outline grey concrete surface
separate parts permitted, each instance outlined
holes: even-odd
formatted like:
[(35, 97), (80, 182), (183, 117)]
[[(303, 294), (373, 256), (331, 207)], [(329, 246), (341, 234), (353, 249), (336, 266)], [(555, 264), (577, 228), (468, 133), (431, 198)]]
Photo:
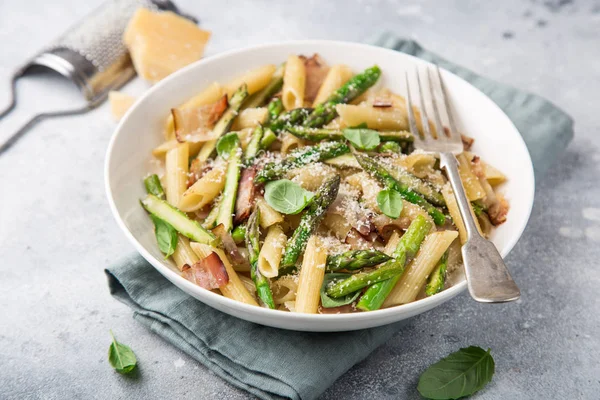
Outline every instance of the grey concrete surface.
[[(598, 399), (600, 391), (600, 302), (598, 297), (600, 246), (600, 148), (600, 1), (557, 0), (485, 2), (469, 1), (239, 1), (176, 1), (183, 8), (201, 18), (203, 26), (214, 31), (208, 53), (284, 39), (321, 38), (360, 41), (384, 28), (418, 39), (425, 46), (490, 77), (545, 96), (569, 112), (576, 120), (576, 138), (539, 184), (529, 227), (507, 260), (524, 295), (518, 303), (492, 306), (473, 303), (465, 294), (424, 315), (415, 318), (390, 341), (344, 375), (321, 398), (326, 399), (419, 399), (416, 386), (420, 372), (434, 361), (458, 348), (472, 344), (491, 348), (496, 361), (496, 374), (491, 384), (473, 398), (483, 399)], [(224, 381), (132, 320), (131, 311), (109, 296), (102, 268), (133, 249), (110, 216), (103, 188), (103, 164), (106, 147), (115, 125), (106, 105), (87, 115), (41, 123), (0, 160), (0, 399), (102, 399), (199, 398), (244, 399), (250, 397)], [(12, 68), (100, 2), (68, 0), (42, 1), (0, 2), (0, 104), (7, 100), (6, 80)], [(55, 107), (78, 98), (75, 92), (57, 79), (28, 78), (20, 87), (23, 102), (10, 119), (0, 122), (0, 135), (5, 135), (35, 110)], [(107, 363), (108, 329), (134, 348), (141, 364), (137, 380), (118, 376)], [(140, 95), (147, 85), (137, 80), (124, 91)]]

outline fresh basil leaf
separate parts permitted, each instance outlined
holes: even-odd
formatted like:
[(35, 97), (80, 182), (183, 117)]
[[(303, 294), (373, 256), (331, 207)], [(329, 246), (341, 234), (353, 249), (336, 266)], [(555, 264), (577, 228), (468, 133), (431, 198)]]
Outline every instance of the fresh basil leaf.
[(333, 298), (327, 295), (326, 291), (328, 286), (333, 282), (343, 280), (351, 276), (351, 274), (341, 273), (328, 273), (330, 274), (325, 274), (322, 286), (320, 291), (321, 301), (322, 307), (327, 308), (332, 308), (341, 306), (349, 304), (353, 302), (357, 299), (361, 292), (360, 290), (358, 291), (339, 298)]
[(127, 346), (121, 343), (117, 342), (113, 335), (111, 330), (112, 343), (109, 348), (108, 356), (110, 365), (119, 373), (122, 374), (128, 374), (132, 372), (135, 368), (137, 364), (137, 360), (135, 355), (131, 349)]
[(266, 184), (264, 197), (267, 203), (274, 209), (279, 212), (286, 214), (296, 214), (303, 210), (309, 203), (314, 196), (314, 194), (304, 189), (299, 185), (289, 180), (283, 179), (281, 180), (273, 181)]
[(227, 159), (234, 148), (238, 147), (239, 143), (239, 138), (236, 132), (230, 132), (219, 139), (217, 143), (216, 148), (218, 155), (225, 159)]
[(387, 216), (391, 218), (395, 219), (399, 217), (403, 207), (402, 196), (396, 191), (392, 189), (384, 189), (377, 195), (376, 200), (379, 207), (382, 212)]
[(361, 128), (357, 129), (348, 128), (343, 130), (343, 134), (345, 138), (351, 142), (354, 146), (360, 150), (366, 150), (366, 151), (375, 149), (380, 143), (380, 137), (378, 132), (373, 130)]
[(160, 250), (165, 254), (165, 258), (167, 258), (173, 254), (177, 246), (178, 238), (177, 232), (175, 228), (165, 221), (151, 214), (149, 214), (155, 226), (155, 234), (158, 244)]
[(451, 354), (447, 357), (432, 365), (421, 375), (418, 385), (418, 390), (421, 395), (429, 399), (456, 399), (473, 394), (483, 388), (486, 384), (490, 382), (495, 370), (495, 364), (490, 352), (490, 348), (486, 351), (479, 347), (475, 346), (471, 346), (467, 348), (462, 348), (458, 351)]

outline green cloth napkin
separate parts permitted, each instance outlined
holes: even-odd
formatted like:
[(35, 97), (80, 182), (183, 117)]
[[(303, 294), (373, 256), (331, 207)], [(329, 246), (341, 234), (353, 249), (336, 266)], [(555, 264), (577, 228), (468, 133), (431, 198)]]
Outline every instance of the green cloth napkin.
[[(378, 328), (342, 333), (305, 333), (275, 329), (251, 323), (229, 316), (199, 302), (170, 283), (139, 255), (135, 254), (121, 260), (106, 270), (111, 294), (134, 310), (134, 318), (232, 384), (264, 399), (290, 398), (295, 399), (315, 399), (340, 376), (392, 336), (405, 321)], [(469, 81), (493, 99), (513, 121), (525, 139), (534, 163), (536, 173), (543, 172), (573, 137), (573, 121), (568, 115), (544, 99), (492, 81), (447, 61), (424, 49), (414, 41), (398, 38), (390, 34), (384, 34), (375, 43), (381, 46), (392, 48), (436, 63)]]

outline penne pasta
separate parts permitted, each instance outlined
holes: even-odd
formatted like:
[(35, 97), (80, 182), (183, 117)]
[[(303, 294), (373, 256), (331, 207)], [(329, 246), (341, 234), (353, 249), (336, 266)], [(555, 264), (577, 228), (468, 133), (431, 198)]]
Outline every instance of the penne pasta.
[[(176, 147), (180, 143), (176, 139), (172, 139), (165, 142), (153, 149), (152, 154), (156, 157), (160, 158), (161, 157), (165, 157), (167, 152), (172, 149)], [(197, 154), (201, 147), (203, 143), (188, 143), (189, 148), (189, 152), (190, 158)]]
[(436, 266), (438, 262), (450, 245), (458, 236), (458, 232), (454, 231), (440, 231), (438, 232), (430, 233), (423, 242), (419, 251), (411, 263), (410, 262), (402, 276), (390, 294), (385, 301), (383, 305), (385, 307), (408, 303), (414, 301), (426, 282), (427, 278)]
[(205, 174), (184, 192), (179, 203), (179, 207), (182, 211), (189, 212), (199, 210), (213, 201), (221, 192), (225, 185), (226, 162), (222, 160), (217, 160), (213, 168)]
[(470, 162), (464, 154), (461, 154), (456, 157), (458, 161), (459, 165), (459, 171), (468, 199), (471, 201), (477, 200), (482, 198), (485, 196), (485, 192), (480, 183), (478, 178), (471, 169)]
[(274, 303), (278, 305), (284, 304), (290, 302), (295, 302), (297, 293), (298, 285), (298, 278), (291, 275), (287, 275), (278, 279), (272, 283), (272, 287)]
[(409, 130), (406, 112), (402, 110), (391, 108), (386, 108), (379, 109), (366, 105), (359, 105), (337, 104), (336, 110), (345, 126), (355, 126), (366, 123), (368, 128), (382, 130)]
[(199, 259), (198, 257), (192, 249), (190, 245), (189, 239), (179, 234), (177, 244), (172, 256), (178, 269), (181, 271), (184, 265), (188, 265), (191, 266), (196, 263)]
[(165, 175), (166, 185), (165, 192), (167, 201), (172, 205), (176, 207), (179, 205), (183, 194), (187, 188), (189, 148), (187, 143), (181, 143), (166, 153), (165, 164)]
[(241, 146), (244, 152), (250, 141), (254, 128), (245, 128), (237, 132), (238, 138), (239, 136)]
[(260, 224), (261, 228), (266, 229), (273, 225), (283, 223), (284, 219), (282, 215), (267, 204), (263, 197), (261, 197), (256, 200), (256, 207), (260, 208), (260, 213), (261, 217), (260, 220)]
[(259, 254), (258, 263), (258, 269), (262, 275), (268, 278), (273, 278), (278, 276), (278, 271), (283, 251), (287, 242), (287, 238), (280, 225), (273, 225), (269, 227), (262, 247)]
[(313, 107), (324, 102), (338, 89), (352, 77), (352, 70), (348, 66), (339, 64), (331, 67), (326, 76), (313, 102)]
[(339, 240), (345, 240), (352, 228), (350, 224), (344, 216), (336, 213), (328, 212), (325, 216), (323, 223)]
[(230, 130), (234, 131), (238, 131), (247, 128), (253, 128), (260, 124), (264, 124), (268, 117), (268, 108), (248, 108), (241, 111), (235, 119)]
[(238, 274), (238, 276), (248, 291), (255, 299), (256, 301), (256, 287), (252, 279), (244, 275), (240, 274)]
[(193, 242), (189, 244), (200, 259), (207, 257), (211, 252), (215, 252), (219, 257), (223, 263), (227, 272), (229, 278), (229, 282), (223, 286), (219, 287), (219, 289), (224, 296), (247, 304), (258, 306), (258, 304), (254, 297), (248, 290), (237, 274), (223, 250), (204, 244)]
[(398, 158), (394, 160), (395, 164), (404, 168), (419, 178), (423, 178), (427, 177), (427, 174), (433, 171), (436, 160), (434, 154), (416, 151), (404, 157)]
[[(179, 106), (179, 108), (186, 109), (194, 108), (214, 103), (223, 96), (223, 88), (218, 83), (214, 82), (200, 93)], [(164, 134), (167, 141), (175, 139), (175, 136), (173, 118), (172, 114), (169, 114), (166, 121)]]
[(361, 172), (352, 175), (347, 178), (347, 183), (348, 183), (358, 189), (362, 192), (362, 199), (366, 206), (371, 209), (375, 211), (380, 212), (379, 207), (377, 204), (376, 198), (379, 193), (382, 189), (378, 182), (373, 179), (365, 172)]
[(288, 154), (294, 150), (305, 146), (307, 142), (287, 132), (285, 132), (280, 136), (281, 144), (281, 150), (280, 150), (282, 154)]
[(394, 231), (388, 240), (383, 252), (389, 256), (393, 256), (392, 255), (395, 251), (401, 239), (401, 235), (396, 231)]
[(307, 244), (300, 272), (297, 293), (296, 297), (295, 312), (302, 313), (317, 313), (320, 299), (320, 290), (323, 283), (325, 271), (325, 266), (327, 258), (327, 252), (321, 239), (317, 236), (311, 236)]
[(291, 110), (296, 108), (300, 108), (304, 106), (304, 97), (306, 81), (306, 71), (304, 61), (296, 55), (290, 55), (287, 60), (284, 74), (282, 94), (281, 100), (286, 110)]
[(237, 77), (224, 85), (224, 91), (230, 99), (232, 95), (244, 82), (247, 86), (248, 94), (251, 95), (263, 89), (270, 81), (276, 69), (276, 65), (269, 64), (251, 70), (242, 75)]
[(294, 182), (297, 183), (305, 189), (309, 191), (315, 191), (325, 181), (336, 175), (336, 170), (333, 168), (324, 164), (319, 163), (304, 167), (293, 169), (288, 174), (288, 178)]
[(415, 219), (419, 215), (423, 216), (425, 219), (431, 223), (431, 231), (436, 231), (436, 226), (433, 220), (429, 214), (421, 207), (405, 200), (403, 200), (403, 207), (399, 218), (407, 218), (411, 221)]
[(485, 177), (491, 186), (495, 186), (500, 184), (506, 181), (506, 176), (500, 171), (494, 167), (487, 163), (483, 162), (484, 173)]

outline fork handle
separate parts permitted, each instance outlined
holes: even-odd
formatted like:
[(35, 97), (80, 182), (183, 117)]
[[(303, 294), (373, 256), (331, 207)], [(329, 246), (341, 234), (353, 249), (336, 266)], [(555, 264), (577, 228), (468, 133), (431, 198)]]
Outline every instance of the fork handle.
[(481, 235), (477, 227), (458, 169), (458, 162), (454, 154), (449, 152), (440, 153), (440, 164), (446, 171), (458, 204), (459, 209), (467, 234), (467, 240), (462, 249), (464, 268), (470, 294), (477, 302), (504, 302), (516, 300), (521, 296), (518, 288), (494, 244)]

